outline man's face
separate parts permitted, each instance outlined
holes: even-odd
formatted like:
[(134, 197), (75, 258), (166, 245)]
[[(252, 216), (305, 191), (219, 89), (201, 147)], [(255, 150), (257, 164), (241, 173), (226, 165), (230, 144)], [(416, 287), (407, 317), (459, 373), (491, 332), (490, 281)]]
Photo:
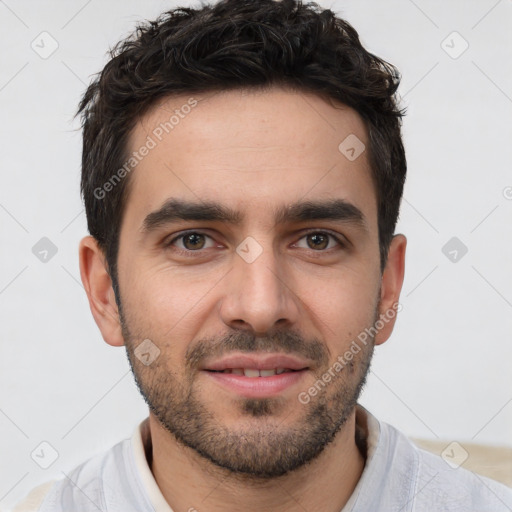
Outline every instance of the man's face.
[[(376, 196), (365, 151), (355, 160), (346, 157), (337, 146), (353, 134), (367, 146), (366, 130), (360, 117), (345, 105), (335, 108), (316, 96), (277, 89), (265, 93), (233, 91), (194, 97), (200, 101), (193, 109), (181, 109), (190, 96), (167, 99), (142, 118), (131, 135), (130, 150), (134, 152), (147, 143), (148, 134), (156, 143), (133, 171), (120, 234), (118, 267), (123, 333), (134, 374), (155, 418), (177, 439), (217, 465), (256, 477), (273, 477), (294, 469), (320, 454), (351, 415), (369, 366), (374, 344), (369, 343), (333, 377), (307, 404), (297, 398), (317, 382), (364, 329), (372, 326), (378, 316), (380, 273)], [(158, 140), (153, 130), (170, 119), (176, 109), (182, 113), (177, 124)], [(145, 339), (147, 349), (141, 361), (133, 352)]]

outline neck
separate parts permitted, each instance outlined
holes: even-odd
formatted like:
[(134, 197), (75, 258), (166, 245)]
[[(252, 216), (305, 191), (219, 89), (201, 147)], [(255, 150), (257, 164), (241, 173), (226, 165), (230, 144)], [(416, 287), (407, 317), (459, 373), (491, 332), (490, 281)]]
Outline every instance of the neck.
[(224, 512), (243, 510), (247, 512), (253, 512), (269, 509), (285, 512), (294, 511), (298, 509), (340, 512), (350, 497), (364, 469), (365, 460), (356, 444), (356, 409), (333, 440), (316, 459), (296, 470), (277, 478), (258, 481), (235, 475), (203, 458), (193, 450), (177, 442), (175, 438), (162, 427), (151, 413), (149, 419), (149, 426), (152, 444), (152, 454), (151, 469), (162, 494), (173, 510)]

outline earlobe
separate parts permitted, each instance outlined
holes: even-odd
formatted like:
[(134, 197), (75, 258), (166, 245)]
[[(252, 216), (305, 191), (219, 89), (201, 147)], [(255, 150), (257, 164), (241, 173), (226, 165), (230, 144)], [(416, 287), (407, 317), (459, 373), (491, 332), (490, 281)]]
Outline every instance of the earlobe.
[(107, 266), (103, 251), (99, 246), (95, 238), (91, 236), (86, 236), (81, 241), (79, 247), (79, 258), (81, 279), (87, 295), (91, 311), (96, 323), (100, 329), (103, 339), (109, 344), (115, 346), (120, 346), (124, 345), (124, 340), (122, 334), (118, 310), (112, 285), (112, 281), (107, 270)]
[(399, 300), (404, 278), (405, 266), (405, 257), (407, 240), (404, 235), (399, 234), (394, 236), (391, 242), (388, 253), (388, 257), (385, 268), (382, 275), (381, 282), (380, 308), (379, 312), (381, 322), (378, 327), (383, 326), (379, 330), (375, 337), (375, 346), (384, 343), (390, 336), (393, 330), (397, 314), (400, 309)]

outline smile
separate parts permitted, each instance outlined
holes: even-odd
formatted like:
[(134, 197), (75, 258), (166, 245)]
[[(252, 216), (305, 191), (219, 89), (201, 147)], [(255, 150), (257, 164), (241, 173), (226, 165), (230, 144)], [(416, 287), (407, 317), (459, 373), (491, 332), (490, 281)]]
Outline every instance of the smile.
[(229, 393), (246, 398), (268, 398), (281, 396), (286, 392), (291, 393), (293, 389), (299, 390), (305, 387), (303, 380), (309, 370), (306, 368), (296, 370), (281, 368), (264, 369), (246, 368), (227, 368), (223, 370), (214, 371), (210, 370), (204, 370), (200, 373), (207, 377), (213, 385), (218, 386)]
[(270, 377), (275, 375), (279, 375), (285, 373), (296, 371), (288, 368), (280, 368), (260, 370), (252, 368), (230, 368), (222, 370), (209, 370), (219, 373), (239, 375), (243, 375), (250, 378), (259, 377)]

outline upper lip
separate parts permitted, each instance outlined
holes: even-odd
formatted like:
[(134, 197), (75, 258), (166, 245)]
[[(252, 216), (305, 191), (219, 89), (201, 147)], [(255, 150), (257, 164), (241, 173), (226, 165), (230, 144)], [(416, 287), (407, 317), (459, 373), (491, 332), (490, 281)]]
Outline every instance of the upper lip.
[(224, 357), (220, 359), (205, 363), (200, 369), (207, 370), (222, 371), (228, 369), (240, 368), (245, 369), (250, 369), (267, 370), (281, 368), (295, 370), (301, 370), (309, 367), (308, 362), (287, 354), (251, 354), (238, 354)]

